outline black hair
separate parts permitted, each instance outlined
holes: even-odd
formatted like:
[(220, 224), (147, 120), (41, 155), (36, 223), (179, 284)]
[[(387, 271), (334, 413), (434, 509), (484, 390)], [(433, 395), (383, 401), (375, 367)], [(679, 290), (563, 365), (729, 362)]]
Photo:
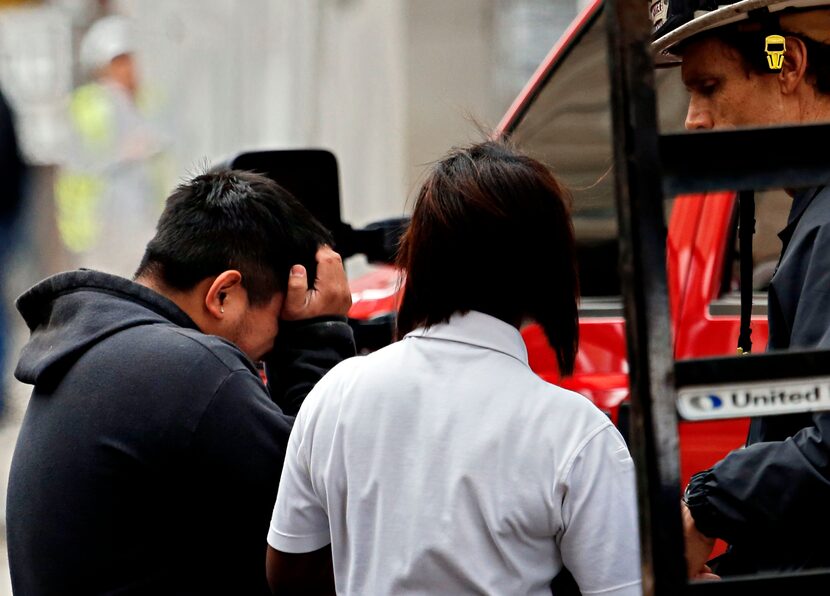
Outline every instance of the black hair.
[(540, 324), (556, 354), (562, 375), (572, 372), (578, 341), (578, 283), (569, 193), (543, 164), (521, 153), (502, 140), (491, 140), (467, 147), (454, 149), (432, 168), (420, 190), (409, 226), (402, 240), (397, 263), (406, 276), (398, 317), (398, 333), (403, 334), (419, 326), (430, 326), (447, 320), (456, 312), (480, 311), (512, 324), (528, 317)]
[(315, 254), (320, 245), (332, 243), (331, 235), (289, 192), (265, 176), (249, 171), (223, 169), (200, 175), (178, 186), (167, 200), (165, 208), (158, 222), (155, 235), (148, 245), (135, 277), (149, 274), (173, 289), (185, 291), (191, 289), (202, 280), (230, 269), (237, 269), (242, 275), (242, 283), (252, 305), (263, 304), (285, 289), (291, 265), (300, 264), (306, 266), (311, 281), (315, 270)]

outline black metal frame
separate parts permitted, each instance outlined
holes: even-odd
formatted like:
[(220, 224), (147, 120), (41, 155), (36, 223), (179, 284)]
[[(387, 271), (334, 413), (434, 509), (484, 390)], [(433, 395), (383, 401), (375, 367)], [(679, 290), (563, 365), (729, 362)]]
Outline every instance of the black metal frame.
[(700, 385), (702, 379), (708, 384), (723, 384), (749, 382), (761, 380), (770, 381), (781, 381), (801, 378), (830, 376), (830, 350), (800, 350), (775, 353), (763, 353), (748, 355), (740, 358), (730, 357), (699, 358), (677, 361), (674, 366), (676, 386)]
[(624, 304), (631, 392), (630, 444), (637, 467), (644, 594), (680, 594), (686, 584), (686, 579), (680, 511), (680, 475), (677, 454), (678, 440), (672, 372), (673, 358), (665, 266), (666, 242), (661, 181), (659, 176), (658, 133), (653, 65), (649, 50), (650, 30), (645, 3), (641, 0), (611, 0), (608, 5), (609, 62), (614, 142), (615, 178), (620, 238), (620, 273)]
[(608, 0), (607, 22), (617, 200), (620, 236), (620, 267), (625, 313), (631, 392), (630, 446), (637, 465), (644, 595), (718, 594), (819, 593), (830, 584), (830, 570), (705, 582), (687, 581), (681, 523), (675, 374), (682, 383), (729, 379), (763, 381), (778, 367), (783, 371), (812, 369), (829, 371), (830, 352), (767, 354), (674, 363), (666, 283), (665, 254), (666, 231), (663, 210), (664, 190), (667, 196), (711, 190), (758, 190), (763, 188), (807, 186), (830, 181), (830, 161), (822, 151), (811, 152), (812, 146), (821, 146), (830, 132), (830, 125), (819, 125), (658, 136), (653, 60), (650, 49), (651, 30), (646, 3), (641, 0)]
[(830, 137), (830, 123), (779, 127), (751, 128), (726, 131), (719, 130), (663, 135), (658, 140), (662, 162), (664, 192), (669, 196), (687, 193), (723, 190), (759, 190), (773, 188), (801, 188), (827, 183), (829, 179), (827, 153), (820, 149)]

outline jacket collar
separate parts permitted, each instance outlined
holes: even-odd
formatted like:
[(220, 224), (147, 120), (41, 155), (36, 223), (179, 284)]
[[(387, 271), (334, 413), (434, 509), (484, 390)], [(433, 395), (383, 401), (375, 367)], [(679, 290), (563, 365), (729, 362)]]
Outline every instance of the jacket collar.
[(419, 328), (407, 334), (404, 338), (417, 338), (436, 339), (461, 343), (485, 348), (503, 353), (514, 358), (527, 365), (528, 361), (527, 349), (520, 333), (516, 328), (492, 316), (476, 311), (471, 311), (465, 314), (457, 313), (453, 314), (448, 322), (434, 325), (428, 328)]
[(800, 220), (813, 200), (824, 188), (824, 186), (820, 186), (802, 190), (795, 194), (793, 200), (786, 227), (781, 231), (778, 235), (782, 242), (782, 254), (789, 243)]

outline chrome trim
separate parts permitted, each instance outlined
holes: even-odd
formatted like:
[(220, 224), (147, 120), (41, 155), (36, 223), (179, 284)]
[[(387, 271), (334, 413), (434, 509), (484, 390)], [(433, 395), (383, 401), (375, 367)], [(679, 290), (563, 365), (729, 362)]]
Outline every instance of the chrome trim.
[(610, 297), (593, 297), (583, 298), (579, 308), (579, 316), (586, 318), (620, 318), (624, 317), (622, 298), (621, 296), (614, 296)]
[[(740, 316), (740, 295), (736, 292), (725, 295), (713, 301), (709, 304), (709, 316)], [(767, 316), (768, 312), (768, 298), (766, 293), (756, 292), (753, 295), (752, 316)]]

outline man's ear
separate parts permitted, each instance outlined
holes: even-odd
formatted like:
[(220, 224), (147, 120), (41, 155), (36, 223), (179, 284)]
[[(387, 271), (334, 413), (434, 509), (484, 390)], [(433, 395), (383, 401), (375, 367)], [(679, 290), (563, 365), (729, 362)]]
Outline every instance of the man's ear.
[(245, 298), (243, 298), (244, 289), (241, 284), (242, 280), (242, 274), (237, 270), (226, 270), (218, 275), (213, 281), (209, 287), (205, 295), (205, 308), (212, 317), (219, 320), (225, 319), (226, 309), (232, 309), (242, 307)]
[(807, 50), (803, 41), (797, 37), (790, 36), (786, 36), (786, 50), (784, 54), (784, 59), (782, 69), (777, 75), (782, 94), (789, 95), (793, 93), (804, 78), (806, 72), (807, 62)]

